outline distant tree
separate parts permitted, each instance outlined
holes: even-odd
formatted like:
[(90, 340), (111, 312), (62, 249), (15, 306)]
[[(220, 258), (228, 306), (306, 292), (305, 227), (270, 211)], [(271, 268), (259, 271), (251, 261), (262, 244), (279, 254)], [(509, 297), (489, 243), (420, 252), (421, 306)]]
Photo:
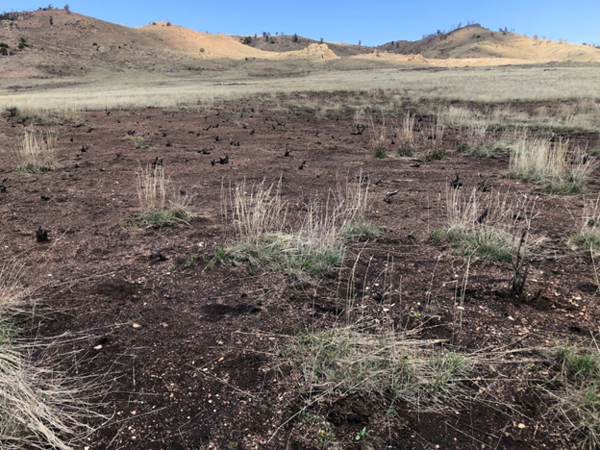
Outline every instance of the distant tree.
[(167, 26), (171, 26), (172, 25), (171, 22), (167, 22), (166, 25)]
[(320, 40), (320, 44), (323, 44), (324, 39), (321, 37)]
[(252, 37), (248, 36), (241, 38), (241, 42), (246, 45), (250, 45), (252, 42)]
[(50, 26), (53, 26), (53, 18), (51, 15), (49, 19)]
[(297, 34), (295, 33), (293, 36), (292, 41), (295, 43), (299, 42), (299, 39)]
[(67, 11), (67, 14), (70, 14), (70, 8), (68, 4), (65, 4), (64, 8), (63, 8), (66, 13)]
[(362, 44), (362, 42), (359, 38), (358, 45), (359, 46), (363, 45)]

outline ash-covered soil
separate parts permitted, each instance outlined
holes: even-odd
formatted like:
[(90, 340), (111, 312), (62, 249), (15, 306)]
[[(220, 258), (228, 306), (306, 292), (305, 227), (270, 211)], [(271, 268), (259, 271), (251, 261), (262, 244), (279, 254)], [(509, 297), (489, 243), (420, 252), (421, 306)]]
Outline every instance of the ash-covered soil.
[[(318, 118), (314, 111), (277, 107), (277, 101), (248, 100), (221, 104), (204, 111), (123, 110), (86, 112), (84, 125), (32, 125), (7, 118), (0, 120), (0, 177), (5, 188), (0, 194), (0, 241), (3, 261), (16, 260), (26, 265), (25, 285), (32, 289), (36, 310), (21, 321), (26, 335), (48, 337), (71, 332), (85, 338), (63, 344), (63, 364), (69, 372), (95, 381), (96, 408), (110, 419), (85, 440), (90, 449), (277, 449), (326, 448), (300, 410), (305, 403), (300, 374), (283, 351), (293, 335), (307, 328), (322, 329), (347, 321), (348, 297), (359, 299), (355, 307), (371, 321), (392, 324), (399, 330), (420, 328), (420, 336), (469, 350), (491, 348), (517, 349), (587, 339), (599, 329), (595, 274), (589, 256), (569, 250), (563, 240), (579, 228), (583, 205), (581, 196), (548, 196), (533, 185), (505, 178), (509, 155), (499, 151), (496, 158), (479, 158), (456, 151), (458, 130), (446, 130), (443, 161), (394, 156), (375, 160), (369, 130), (353, 135), (353, 112)], [(210, 264), (216, 249), (233, 241), (234, 233), (222, 201), (237, 183), (282, 183), (282, 195), (292, 216), (312, 200), (364, 174), (369, 179), (369, 219), (385, 229), (383, 237), (371, 241), (349, 243), (344, 264), (315, 285), (298, 285), (279, 272)], [(497, 385), (497, 404), (473, 404), (444, 415), (414, 412), (400, 405), (395, 416), (388, 415), (380, 398), (351, 395), (333, 403), (312, 405), (309, 413), (327, 420), (341, 449), (384, 449), (567, 448), (572, 444), (543, 418), (518, 371), (505, 373), (507, 383)], [(460, 325), (456, 306), (468, 259), (425, 239), (430, 231), (445, 226), (446, 195), (458, 173), (466, 193), (486, 178), (492, 191), (536, 201), (531, 235), (544, 238), (531, 259), (527, 298), (510, 296), (512, 264), (476, 260), (471, 262)], [(186, 227), (129, 229), (122, 222), (139, 212), (135, 172), (158, 157), (162, 160), (172, 188), (194, 196), (192, 207), (196, 215)], [(25, 125), (58, 132), (58, 170), (42, 174), (15, 173), (12, 151), (18, 145)], [(40, 226), (50, 230), (48, 242), (36, 242), (34, 231)], [(386, 282), (394, 284), (397, 294), (392, 298), (381, 295)], [(355, 293), (347, 293), (350, 274), (355, 273)], [(572, 135), (570, 139), (598, 139), (588, 135)], [(398, 191), (389, 203), (384, 201), (387, 192)], [(366, 426), (368, 438), (355, 438)], [(595, 192), (598, 186), (593, 179), (588, 190)], [(227, 154), (228, 164), (217, 162)]]

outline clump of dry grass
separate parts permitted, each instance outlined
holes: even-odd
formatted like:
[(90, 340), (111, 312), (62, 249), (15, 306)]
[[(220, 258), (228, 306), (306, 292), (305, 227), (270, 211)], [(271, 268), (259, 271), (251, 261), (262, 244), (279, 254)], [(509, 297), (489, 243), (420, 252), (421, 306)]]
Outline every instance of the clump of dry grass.
[(187, 224), (192, 217), (191, 204), (194, 196), (187, 194), (183, 194), (179, 191), (175, 193), (168, 185), (169, 181), (166, 177), (164, 166), (154, 163), (138, 169), (136, 176), (136, 183), (140, 211), (138, 215), (127, 220), (123, 223), (131, 227), (154, 227), (175, 226)]
[(401, 119), (400, 124), (395, 126), (395, 136), (398, 141), (398, 148), (397, 152), (398, 156), (412, 156), (416, 150), (415, 119), (415, 115), (408, 111), (407, 111), (405, 116)]
[(366, 396), (376, 396), (391, 403), (404, 402), (421, 411), (438, 411), (457, 403), (465, 395), (465, 387), (460, 383), (475, 370), (474, 359), (465, 354), (435, 347), (436, 341), (411, 338), (412, 332), (398, 333), (387, 331), (366, 329), (362, 326), (356, 324), (322, 331), (308, 331), (297, 336), (291, 344), (291, 355), (298, 365), (307, 392), (320, 392), (321, 396), (332, 397), (347, 395), (351, 392), (358, 392)]
[(328, 274), (332, 267), (341, 262), (343, 255), (342, 243), (339, 239), (339, 230), (335, 223), (338, 212), (334, 210), (323, 210), (320, 202), (314, 202), (308, 206), (305, 215), (298, 219), (299, 226), (291, 227), (287, 222), (287, 205), (281, 199), (280, 183), (275, 190), (273, 185), (268, 186), (263, 182), (248, 189), (244, 181), (234, 188), (229, 207), (232, 211), (237, 243), (226, 249), (223, 256), (236, 264), (245, 263), (251, 268), (263, 266), (278, 270), (282, 270), (297, 279), (306, 282), (311, 275), (322, 276)]
[(383, 117), (381, 124), (376, 124), (371, 117), (370, 121), (370, 125), (369, 129), (371, 136), (371, 145), (374, 151), (373, 156), (376, 159), (383, 159), (388, 157), (388, 150), (389, 140), (387, 135), (388, 131), (385, 122), (385, 117)]
[(447, 107), (439, 107), (437, 114), (438, 121), (446, 127), (453, 127), (457, 128), (459, 132), (462, 132), (465, 127), (467, 129), (472, 128), (476, 128), (484, 124), (480, 113), (465, 107), (451, 105)]
[(19, 283), (21, 271), (18, 267), (3, 265), (0, 269), (0, 443), (3, 450), (18, 450), (34, 448), (53, 448), (63, 450), (72, 449), (70, 441), (84, 430), (89, 429), (84, 423), (92, 416), (89, 406), (82, 398), (83, 386), (74, 383), (63, 373), (41, 365), (37, 365), (28, 357), (32, 349), (30, 345), (17, 343), (15, 330), (10, 321), (10, 312), (23, 300), (24, 292)]
[(576, 248), (592, 253), (592, 258), (600, 252), (600, 193), (595, 200), (585, 199), (584, 197), (584, 209), (581, 218), (581, 227), (579, 232), (569, 237), (568, 242)]
[(283, 232), (283, 228), (286, 222), (287, 212), (286, 206), (281, 197), (281, 179), (275, 188), (273, 185), (267, 186), (264, 180), (259, 184), (253, 187), (248, 188), (245, 180), (235, 187), (232, 201), (233, 211), (233, 217), (236, 233), (236, 240), (241, 241), (255, 239), (266, 234)]
[(584, 348), (571, 345), (561, 345), (555, 349), (544, 352), (550, 365), (550, 371), (545, 367), (541, 380), (537, 380), (534, 385), (539, 392), (545, 408), (544, 413), (545, 417), (555, 423), (559, 429), (574, 440), (583, 449), (596, 449), (600, 447), (600, 352), (597, 346), (590, 348)]
[(442, 121), (436, 120), (435, 122), (430, 124), (428, 128), (422, 131), (422, 139), (424, 140), (425, 152), (426, 150), (425, 158), (429, 160), (440, 160), (445, 158), (446, 156), (443, 146), (445, 127)]
[(487, 157), (491, 157), (496, 156), (490, 148), (491, 141), (488, 135), (488, 129), (487, 125), (481, 125), (476, 127), (465, 129), (461, 135), (460, 141), (457, 148), (460, 151), (465, 151), (474, 156)]
[(569, 141), (558, 141), (553, 143), (546, 139), (532, 138), (524, 135), (513, 144), (510, 157), (508, 177), (541, 184), (548, 193), (569, 194), (581, 192), (588, 177), (596, 165), (595, 159), (579, 146), (569, 150)]
[(480, 192), (475, 187), (467, 196), (459, 189), (448, 188), (446, 198), (446, 205), (447, 225), (444, 229), (431, 231), (429, 238), (435, 242), (449, 242), (460, 253), (466, 255), (475, 254), (487, 259), (505, 262), (511, 262), (518, 251), (518, 241), (517, 236), (525, 229), (529, 229), (533, 217), (534, 203), (524, 196), (511, 200), (507, 194), (487, 194)]
[(30, 129), (26, 129), (21, 140), (20, 144), (14, 152), (17, 165), (16, 166), (17, 171), (35, 173), (51, 171), (57, 167), (56, 151), (57, 133), (52, 131), (44, 131), (38, 132)]
[(62, 125), (66, 124), (81, 125), (86, 122), (81, 110), (67, 107), (52, 108), (34, 107), (29, 107), (25, 106), (20, 108), (14, 107), (10, 108), (12, 116), (16, 117), (18, 121), (23, 122), (27, 120), (31, 120), (34, 123), (41, 125)]
[[(367, 207), (368, 185), (361, 176), (358, 183), (337, 193), (330, 192), (327, 198), (323, 199), (316, 198), (307, 205), (298, 217), (294, 217), (293, 224), (288, 218), (288, 206), (281, 198), (281, 180), (277, 186), (266, 185), (265, 181), (248, 188), (245, 181), (235, 187), (230, 198), (224, 198), (225, 219), (231, 210), (236, 240), (235, 244), (219, 252), (218, 260), (228, 259), (235, 264), (244, 263), (251, 268), (261, 266), (284, 271), (293, 278), (308, 282), (311, 276), (325, 276), (342, 261), (344, 254), (344, 239), (373, 237), (379, 230), (373, 225), (367, 226), (368, 222), (365, 216)], [(373, 234), (366, 236), (367, 231)]]

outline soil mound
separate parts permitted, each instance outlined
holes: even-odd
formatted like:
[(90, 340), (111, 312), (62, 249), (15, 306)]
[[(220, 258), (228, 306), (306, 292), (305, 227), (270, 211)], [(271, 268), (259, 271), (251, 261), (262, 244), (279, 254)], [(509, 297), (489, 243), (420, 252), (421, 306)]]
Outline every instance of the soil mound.
[(322, 60), (326, 61), (329, 60), (340, 59), (326, 44), (319, 44), (315, 43), (310, 45), (304, 49), (299, 51), (288, 52), (284, 55), (289, 58), (295, 58), (299, 57), (311, 59)]

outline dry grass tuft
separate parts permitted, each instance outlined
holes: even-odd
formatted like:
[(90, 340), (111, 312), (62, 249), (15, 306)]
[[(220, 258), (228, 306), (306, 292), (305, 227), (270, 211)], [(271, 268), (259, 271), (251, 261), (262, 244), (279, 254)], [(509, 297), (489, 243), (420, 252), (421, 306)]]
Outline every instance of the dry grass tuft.
[(19, 305), (23, 299), (24, 293), (19, 284), (21, 272), (18, 267), (5, 265), (0, 268), (0, 443), (3, 450), (18, 450), (36, 448), (49, 448), (68, 450), (73, 448), (70, 441), (88, 428), (84, 423), (91, 417), (90, 406), (82, 398), (85, 387), (72, 382), (65, 374), (41, 364), (36, 364), (27, 356), (33, 351), (30, 345), (17, 343), (15, 329), (9, 320), (10, 311)]
[(371, 136), (371, 146), (374, 150), (373, 157), (376, 159), (383, 159), (388, 157), (388, 150), (389, 140), (387, 134), (388, 133), (386, 124), (385, 123), (385, 116), (383, 116), (382, 123), (377, 125), (371, 117), (370, 121), (370, 125), (369, 129)]
[(401, 119), (400, 124), (394, 127), (396, 139), (398, 140), (398, 148), (397, 152), (398, 156), (412, 156), (416, 150), (415, 118), (415, 115), (408, 111), (407, 111), (406, 115)]
[(533, 138), (523, 135), (512, 147), (509, 164), (508, 177), (541, 184), (547, 192), (558, 194), (569, 194), (581, 192), (590, 174), (596, 166), (596, 160), (583, 149), (578, 146), (569, 150), (569, 141), (551, 142), (547, 139)]
[(318, 393), (333, 398), (355, 392), (368, 396), (376, 396), (391, 403), (404, 402), (421, 411), (439, 411), (458, 403), (458, 399), (464, 396), (464, 387), (461, 383), (474, 369), (473, 361), (467, 355), (437, 348), (438, 341), (410, 338), (410, 333), (398, 333), (369, 330), (355, 325), (323, 331), (310, 331), (299, 335), (292, 344), (291, 357), (296, 360), (303, 378), (304, 387), (310, 393)]
[(158, 227), (186, 225), (193, 216), (191, 209), (191, 204), (193, 200), (193, 195), (183, 194), (179, 191), (175, 192), (168, 187), (169, 181), (166, 177), (164, 167), (160, 164), (153, 163), (139, 169), (136, 175), (138, 200), (141, 213), (136, 216), (125, 221), (124, 225), (132, 227)]
[(449, 242), (461, 255), (477, 255), (486, 259), (504, 262), (510, 262), (515, 258), (519, 243), (517, 238), (523, 231), (529, 229), (534, 215), (535, 202), (526, 197), (520, 197), (510, 200), (507, 194), (487, 194), (480, 192), (475, 187), (469, 195), (464, 195), (460, 189), (448, 188), (446, 198), (447, 227), (442, 230), (434, 230), (429, 237), (434, 242)]
[(17, 171), (35, 173), (51, 171), (57, 167), (56, 153), (55, 149), (57, 140), (57, 133), (52, 131), (45, 131), (39, 132), (28, 129), (26, 129), (22, 138), (20, 145), (15, 151), (16, 167)]
[(597, 256), (600, 251), (600, 193), (594, 200), (586, 199), (584, 197), (584, 209), (581, 218), (581, 227), (579, 232), (571, 236), (568, 241), (572, 246), (581, 250), (592, 253), (592, 257)]
[(225, 217), (230, 210), (235, 231), (236, 243), (215, 255), (215, 259), (220, 261), (225, 259), (237, 264), (245, 264), (252, 268), (261, 266), (283, 271), (295, 279), (308, 282), (312, 276), (328, 276), (333, 268), (341, 263), (344, 256), (344, 240), (349, 238), (366, 239), (374, 237), (380, 233), (379, 228), (368, 222), (365, 216), (368, 202), (368, 185), (361, 175), (357, 183), (342, 189), (338, 189), (338, 193), (330, 192), (325, 199), (316, 198), (307, 205), (293, 221), (288, 221), (288, 208), (281, 198), (281, 182), (276, 186), (267, 186), (265, 181), (249, 188), (244, 181), (233, 189), (231, 198), (223, 199), (229, 203), (224, 205)]
[(545, 369), (541, 384), (539, 380), (536, 387), (545, 405), (545, 416), (557, 425), (559, 429), (574, 440), (580, 448), (592, 450), (600, 447), (600, 350), (595, 346), (591, 348), (583, 348), (570, 345), (563, 345), (549, 352), (545, 352), (551, 367), (551, 374)]

